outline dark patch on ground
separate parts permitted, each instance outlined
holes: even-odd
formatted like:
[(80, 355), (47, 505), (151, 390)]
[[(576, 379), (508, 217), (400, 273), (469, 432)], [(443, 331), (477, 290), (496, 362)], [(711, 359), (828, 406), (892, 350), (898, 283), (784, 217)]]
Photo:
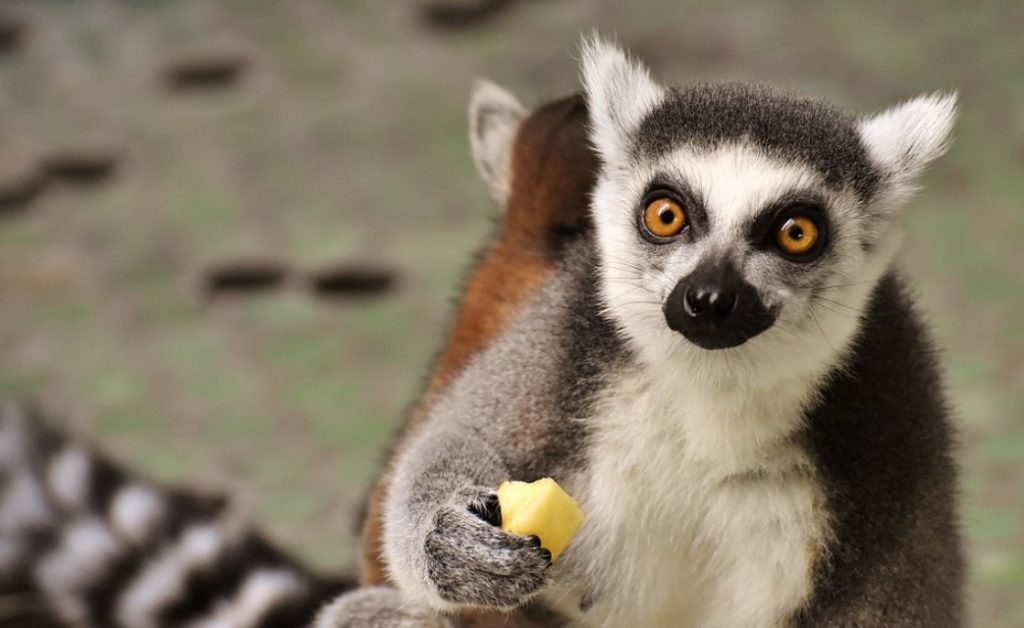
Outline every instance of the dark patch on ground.
[(28, 38), (29, 28), (27, 21), (19, 15), (3, 13), (0, 8), (0, 54), (5, 54), (13, 52), (21, 48)]
[(116, 171), (119, 158), (117, 150), (107, 148), (82, 146), (69, 148), (53, 152), (43, 159), (42, 168), (53, 181), (81, 186), (88, 186), (98, 184), (108, 180)]
[(169, 88), (176, 91), (187, 91), (229, 87), (235, 85), (239, 80), (247, 64), (247, 58), (239, 52), (204, 52), (181, 57), (168, 63), (164, 70), (164, 79)]
[(239, 260), (219, 263), (205, 272), (204, 293), (211, 298), (230, 295), (251, 295), (265, 293), (282, 287), (287, 276), (287, 268), (284, 264), (271, 260)]
[(454, 1), (433, 2), (422, 8), (423, 18), (428, 25), (441, 29), (461, 29), (476, 26), (492, 19), (512, 6), (518, 0), (476, 0)]
[(389, 268), (366, 264), (353, 264), (329, 267), (310, 273), (309, 286), (315, 296), (332, 299), (377, 296), (390, 292), (396, 285), (396, 272)]

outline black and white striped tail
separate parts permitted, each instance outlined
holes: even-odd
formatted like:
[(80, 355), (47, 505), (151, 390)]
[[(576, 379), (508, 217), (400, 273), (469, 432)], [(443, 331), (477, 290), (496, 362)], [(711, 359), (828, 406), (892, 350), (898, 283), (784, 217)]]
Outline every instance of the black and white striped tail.
[(61, 623), (82, 628), (154, 628), (173, 627), (206, 628), (295, 628), (309, 625), (319, 608), (350, 586), (344, 580), (325, 578), (312, 573), (231, 516), (222, 500), (167, 487), (137, 477), (47, 425), (21, 404), (0, 401), (0, 593), (35, 592)]

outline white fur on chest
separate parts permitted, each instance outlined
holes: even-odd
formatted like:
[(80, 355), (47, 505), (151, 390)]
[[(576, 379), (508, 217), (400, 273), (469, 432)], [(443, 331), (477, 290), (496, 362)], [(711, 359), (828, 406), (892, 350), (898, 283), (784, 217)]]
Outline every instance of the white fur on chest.
[(779, 626), (809, 596), (812, 562), (827, 532), (821, 496), (805, 451), (788, 438), (796, 427), (811, 383), (776, 387), (770, 395), (719, 394), (689, 390), (680, 381), (638, 373), (628, 376), (610, 391), (595, 418), (589, 470), (572, 484), (588, 517), (568, 557), (562, 582), (589, 583), (589, 591), (554, 588), (552, 597), (563, 601), (591, 598), (592, 605), (575, 619), (579, 626), (720, 627)]

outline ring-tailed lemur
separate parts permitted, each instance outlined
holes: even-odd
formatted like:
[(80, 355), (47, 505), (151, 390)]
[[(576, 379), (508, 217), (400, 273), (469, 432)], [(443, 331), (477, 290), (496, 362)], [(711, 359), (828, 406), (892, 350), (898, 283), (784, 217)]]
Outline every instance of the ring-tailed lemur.
[[(825, 104), (756, 85), (725, 84), (666, 90), (620, 50), (596, 40), (585, 44), (582, 71), (591, 119), (591, 139), (603, 162), (591, 206), (595, 234), (568, 249), (558, 269), (501, 334), (440, 393), (399, 450), (384, 508), (384, 554), (398, 592), (372, 588), (344, 596), (321, 626), (448, 626), (466, 608), (545, 609), (540, 625), (585, 627), (954, 626), (961, 624), (962, 571), (948, 413), (934, 352), (893, 263), (900, 244), (899, 211), (926, 165), (944, 152), (955, 116), (954, 96), (928, 95), (870, 117), (856, 119)], [(555, 565), (537, 542), (500, 531), (494, 487), (504, 479), (529, 480), (551, 475), (578, 499), (587, 518), (575, 540)]]
[[(26, 407), (11, 402), (0, 406), (0, 593), (27, 591), (42, 593), (46, 605), (68, 625), (133, 628), (188, 624), (242, 628), (250, 626), (300, 626), (348, 583), (323, 578), (284, 556), (224, 509), (219, 499), (160, 486), (112, 463), (91, 448), (49, 426)], [(482, 175), (504, 210), (498, 233), (469, 276), (447, 344), (439, 357), (421, 408), (505, 325), (521, 304), (550, 273), (565, 246), (587, 227), (582, 198), (592, 190), (596, 158), (585, 142), (585, 108), (579, 95), (544, 105), (528, 115), (501, 89), (483, 82), (476, 90), (470, 109), (472, 149)], [(367, 524), (363, 580), (372, 584), (381, 567), (378, 557), (379, 539), (371, 506)], [(386, 473), (375, 490), (380, 494), (386, 489)], [(418, 412), (409, 419), (409, 427), (416, 425)]]

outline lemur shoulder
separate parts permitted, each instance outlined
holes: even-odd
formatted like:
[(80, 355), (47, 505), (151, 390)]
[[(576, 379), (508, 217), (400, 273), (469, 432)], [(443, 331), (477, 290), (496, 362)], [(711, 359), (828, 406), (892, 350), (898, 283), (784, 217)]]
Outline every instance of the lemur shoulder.
[[(945, 151), (955, 116), (954, 96), (927, 95), (861, 119), (819, 102), (756, 85), (726, 84), (666, 89), (619, 49), (594, 39), (584, 46), (582, 74), (590, 117), (590, 136), (602, 163), (590, 205), (591, 233), (567, 248), (553, 272), (494, 339), (437, 394), (398, 447), (383, 508), (383, 555), (397, 595), (353, 594), (360, 621), (347, 624), (342, 604), (333, 625), (386, 626), (405, 617), (408, 626), (449, 625), (464, 609), (487, 608), (544, 616), (541, 626), (955, 626), (961, 623), (963, 569), (958, 529), (951, 427), (936, 358), (895, 265), (900, 242), (900, 212), (925, 167)], [(555, 565), (538, 543), (500, 531), (493, 519), (495, 486), (505, 479), (531, 480), (551, 475), (578, 499), (587, 517), (576, 540)]]

